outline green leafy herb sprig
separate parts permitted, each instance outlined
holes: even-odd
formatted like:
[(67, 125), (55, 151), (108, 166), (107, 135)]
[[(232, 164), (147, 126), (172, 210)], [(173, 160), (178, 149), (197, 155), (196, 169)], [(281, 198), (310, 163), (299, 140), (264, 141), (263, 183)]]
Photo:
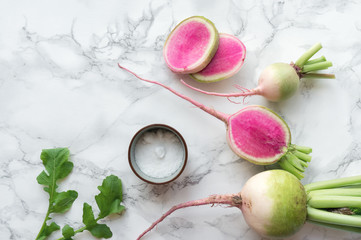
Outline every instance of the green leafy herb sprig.
[[(35, 240), (44, 240), (55, 231), (59, 230), (60, 226), (54, 222), (46, 223), (51, 219), (50, 214), (55, 213), (63, 213), (69, 210), (78, 196), (77, 192), (73, 190), (69, 190), (65, 192), (58, 192), (57, 189), (58, 188), (57, 181), (67, 177), (73, 169), (73, 163), (69, 161), (69, 150), (66, 148), (57, 148), (53, 149), (44, 149), (41, 154), (41, 159), (45, 167), (45, 171), (42, 171), (37, 178), (38, 183), (45, 186), (44, 189), (49, 195), (49, 206), (42, 226)], [(71, 240), (74, 235), (87, 230), (95, 237), (100, 238), (108, 238), (112, 237), (112, 233), (109, 227), (105, 224), (99, 224), (98, 221), (113, 213), (120, 214), (125, 210), (125, 207), (121, 205), (122, 199), (122, 182), (117, 176), (111, 175), (104, 179), (101, 186), (97, 186), (100, 192), (95, 198), (100, 213), (96, 219), (92, 208), (88, 203), (84, 203), (82, 221), (86, 225), (76, 230), (67, 224), (62, 229), (62, 233), (63, 237), (58, 240)]]

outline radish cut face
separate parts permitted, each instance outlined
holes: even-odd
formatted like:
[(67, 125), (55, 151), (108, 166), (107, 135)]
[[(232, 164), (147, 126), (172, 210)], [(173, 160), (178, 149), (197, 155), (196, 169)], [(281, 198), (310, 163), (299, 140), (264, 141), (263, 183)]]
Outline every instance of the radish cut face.
[(291, 138), (290, 130), (282, 118), (272, 111), (264, 107), (255, 105), (247, 107), (229, 117), (227, 136), (228, 142), (233, 151), (242, 158), (259, 165), (267, 165), (278, 161), (281, 157), (287, 153)]
[(246, 47), (239, 39), (232, 35), (223, 33), (219, 33), (219, 45), (217, 51), (215, 55), (209, 64), (201, 71), (197, 73), (189, 75), (194, 79), (201, 82), (214, 82), (223, 80), (232, 76), (238, 72), (243, 65), (246, 54)]
[(173, 72), (185, 74), (198, 72), (207, 66), (216, 52), (219, 44), (219, 37), (218, 32), (213, 23), (209, 20), (200, 16), (194, 16), (184, 20), (175, 27), (166, 40), (163, 51), (164, 58), (168, 66)]

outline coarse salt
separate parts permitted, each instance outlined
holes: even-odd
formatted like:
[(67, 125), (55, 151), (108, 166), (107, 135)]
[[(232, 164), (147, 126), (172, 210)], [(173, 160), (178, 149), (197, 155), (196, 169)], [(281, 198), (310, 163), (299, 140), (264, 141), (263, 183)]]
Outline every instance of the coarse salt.
[(171, 176), (173, 174), (181, 167), (184, 154), (183, 155), (183, 150), (182, 145), (179, 139), (173, 132), (163, 129), (156, 129), (158, 130), (149, 131), (145, 132), (138, 141), (135, 148), (135, 161), (140, 170), (145, 174), (151, 177), (156, 178), (163, 178)]

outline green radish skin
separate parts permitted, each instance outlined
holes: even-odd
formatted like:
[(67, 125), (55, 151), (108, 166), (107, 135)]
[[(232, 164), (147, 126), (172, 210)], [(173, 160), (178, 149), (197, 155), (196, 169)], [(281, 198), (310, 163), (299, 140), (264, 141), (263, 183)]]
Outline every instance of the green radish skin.
[(248, 225), (252, 227), (256, 232), (263, 236), (275, 238), (286, 237), (290, 236), (297, 232), (305, 223), (307, 214), (307, 209), (306, 205), (307, 201), (307, 196), (303, 186), (295, 176), (283, 170), (270, 170), (258, 174), (250, 178), (246, 183), (241, 191), (242, 205), (241, 209), (244, 217)]
[(293, 175), (283, 170), (270, 170), (257, 174), (248, 180), (240, 193), (236, 194), (214, 195), (203, 199), (195, 200), (179, 204), (173, 207), (164, 214), (139, 236), (137, 240), (141, 239), (144, 235), (150, 231), (168, 216), (175, 211), (180, 209), (194, 206), (211, 205), (223, 205), (227, 207), (235, 207), (241, 210), (245, 220), (250, 227), (259, 234), (266, 237), (275, 238), (280, 238), (290, 236), (299, 230), (305, 224), (307, 213), (307, 195), (300, 181)]
[(282, 63), (274, 63), (265, 68), (261, 74), (259, 78), (258, 85), (259, 87), (254, 90), (264, 97), (268, 100), (273, 102), (282, 101), (287, 99), (294, 95), (297, 90), (299, 86), (299, 77), (296, 71), (290, 64)]
[(166, 39), (163, 50), (163, 55), (166, 63), (172, 72), (183, 74), (189, 74), (199, 72), (209, 64), (217, 50), (219, 42), (219, 34), (213, 23), (207, 18), (200, 16), (192, 16), (179, 23), (172, 31)]

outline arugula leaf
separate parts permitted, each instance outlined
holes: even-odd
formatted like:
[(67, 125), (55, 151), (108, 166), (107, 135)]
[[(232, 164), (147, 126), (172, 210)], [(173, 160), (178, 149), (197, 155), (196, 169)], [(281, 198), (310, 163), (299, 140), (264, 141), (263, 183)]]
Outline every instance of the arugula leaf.
[(92, 208), (88, 203), (84, 203), (83, 208), (83, 222), (87, 228), (90, 228), (96, 224), (96, 222)]
[(62, 232), (63, 237), (64, 235), (65, 240), (72, 240), (72, 238), (75, 234), (74, 229), (67, 224), (63, 227)]
[(58, 188), (57, 181), (64, 178), (69, 175), (73, 168), (73, 163), (69, 161), (69, 149), (65, 148), (57, 148), (53, 149), (43, 149), (40, 157), (45, 167), (45, 171), (43, 171), (38, 175), (37, 179), (38, 183), (45, 186), (44, 190), (49, 193), (49, 203), (48, 210), (45, 217), (43, 224), (36, 239), (40, 240), (46, 238), (53, 232), (60, 229), (60, 228), (57, 224), (53, 222), (49, 225), (45, 223), (50, 219), (49, 215), (52, 213), (63, 213), (69, 210), (75, 200), (78, 196), (78, 193), (76, 191), (70, 190), (66, 192), (57, 192), (56, 189)]
[(97, 224), (90, 229), (88, 229), (92, 235), (98, 238), (110, 238), (112, 237), (112, 233), (110, 229), (107, 225), (103, 224)]
[(117, 177), (113, 175), (110, 175), (103, 181), (102, 185), (97, 188), (101, 191), (99, 195), (95, 196), (96, 202), (100, 210), (99, 218), (103, 218), (114, 213), (118, 213), (118, 214), (124, 211), (125, 207), (119, 204), (122, 202), (122, 185), (121, 180)]
[(78, 196), (78, 194), (77, 192), (73, 190), (70, 190), (66, 192), (61, 192), (55, 195), (54, 203), (52, 207), (51, 208), (51, 212), (56, 213), (63, 213), (69, 210), (74, 202)]
[(88, 203), (84, 203), (83, 208), (83, 222), (85, 225), (85, 229), (89, 231), (92, 235), (98, 238), (108, 238), (112, 237), (112, 233), (110, 229), (107, 225), (103, 224), (98, 224), (97, 221), (111, 214), (116, 213), (120, 213), (124, 211), (124, 206), (120, 205), (122, 198), (122, 184), (120, 179), (114, 175), (110, 175), (104, 179), (101, 186), (97, 186), (101, 193), (95, 196), (96, 201), (100, 211), (99, 215), (95, 220), (94, 214), (92, 208)]
[[(39, 233), (39, 234), (38, 237), (35, 239), (40, 240), (46, 239), (50, 234), (51, 236), (51, 233), (60, 229), (60, 226), (58, 225), (54, 222), (53, 222), (49, 225), (45, 224), (45, 225)], [(41, 236), (39, 236), (40, 235), (41, 233)]]
[[(71, 190), (60, 192), (55, 191), (58, 189), (57, 181), (64, 178), (69, 175), (73, 168), (73, 163), (69, 161), (69, 150), (66, 148), (58, 148), (54, 149), (46, 149), (42, 151), (41, 156), (42, 161), (46, 169), (40, 173), (37, 178), (38, 183), (45, 186), (44, 190), (49, 193), (49, 204), (47, 213), (45, 219), (37, 237), (36, 240), (45, 240), (51, 233), (60, 229), (60, 226), (53, 222), (49, 225), (47, 225), (47, 221), (52, 219), (48, 216), (52, 213), (63, 213), (69, 210), (78, 196), (78, 192)], [(108, 238), (112, 237), (112, 233), (109, 227), (105, 224), (99, 224), (98, 221), (111, 214), (117, 213), (118, 214), (122, 213), (125, 209), (125, 207), (121, 205), (122, 199), (122, 183), (120, 179), (114, 175), (110, 175), (104, 179), (101, 186), (98, 186), (100, 193), (94, 197), (100, 211), (98, 216), (96, 219), (92, 208), (88, 203), (84, 203), (82, 221), (85, 226), (80, 228), (75, 231), (71, 226), (65, 225), (62, 229), (62, 233), (63, 237), (58, 240), (72, 240), (76, 234), (87, 230), (94, 236), (98, 238)]]

